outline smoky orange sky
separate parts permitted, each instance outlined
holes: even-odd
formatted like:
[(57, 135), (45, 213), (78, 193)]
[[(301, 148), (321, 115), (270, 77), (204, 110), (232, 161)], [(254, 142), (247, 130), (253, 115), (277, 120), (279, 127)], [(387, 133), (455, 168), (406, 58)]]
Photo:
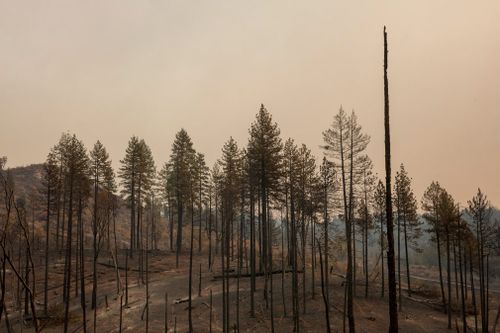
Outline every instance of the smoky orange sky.
[(354, 109), (365, 131), (372, 139), (369, 149), (377, 173), (383, 176), (383, 25), (387, 26), (389, 37), (389, 70), (393, 171), (403, 162), (413, 179), (418, 200), (431, 180), (438, 180), (464, 206), (480, 186), (495, 204), (500, 204), (500, 133), (500, 1), (325, 1), (191, 0), (44, 1), (0, 0), (0, 155), (7, 155), (11, 167), (44, 161), (49, 148), (55, 144), (63, 131), (75, 133), (90, 147), (98, 138), (106, 146), (117, 168), (129, 138), (133, 134), (144, 138), (153, 151), (158, 167), (167, 160), (174, 135), (183, 126), (191, 136), (197, 149), (205, 154), (210, 165), (219, 157), (221, 145), (232, 135), (242, 146), (247, 143), (248, 129), (260, 105), (264, 103), (280, 126), (283, 138), (292, 137), (299, 143), (306, 143), (321, 158), (322, 133), (330, 124), (340, 105), (348, 111)]

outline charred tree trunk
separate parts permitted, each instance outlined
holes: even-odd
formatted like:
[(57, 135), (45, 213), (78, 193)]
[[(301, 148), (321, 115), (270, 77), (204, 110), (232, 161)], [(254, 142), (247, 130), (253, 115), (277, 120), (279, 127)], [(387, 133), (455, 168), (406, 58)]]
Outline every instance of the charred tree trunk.
[(282, 297), (283, 313), (285, 318), (287, 315), (286, 301), (285, 292), (285, 270), (284, 249), (284, 232), (285, 232), (283, 224), (283, 219), (282, 208), (281, 211), (281, 267), (282, 271), (281, 278), (281, 291)]
[[(146, 289), (146, 319), (146, 325), (145, 332), (148, 333), (149, 331), (149, 253), (148, 255), (149, 247), (149, 226), (147, 226), (146, 229), (146, 242), (145, 257), (145, 261)], [(153, 218), (152, 215), (151, 218)]]
[(444, 283), (442, 271), (441, 247), (440, 238), (440, 232), (437, 230), (435, 231), (436, 237), (437, 254), (438, 258), (439, 274), (440, 284), (441, 296), (443, 307), (443, 309), (446, 313), (446, 299), (444, 289)]
[(400, 211), (401, 207), (399, 197), (398, 195), (397, 206), (397, 222), (398, 232), (397, 236), (398, 252), (397, 258), (398, 280), (398, 293), (399, 311), (403, 310), (402, 309), (402, 294), (401, 273), (401, 222), (400, 224), (401, 217), (401, 213)]
[(466, 314), (466, 310), (464, 292), (464, 285), (462, 261), (462, 252), (461, 227), (460, 222), (459, 220), (458, 235), (458, 248), (459, 254), (458, 252), (459, 260), (460, 282), (461, 305), (463, 333), (466, 333), (467, 331)]
[(271, 332), (273, 333), (275, 332), (274, 321), (274, 304), (273, 281), (273, 273), (272, 275), (273, 267), (273, 257), (272, 248), (273, 242), (272, 225), (270, 215), (270, 211), (268, 202), (269, 200), (266, 195), (266, 203), (268, 215), (268, 254), (269, 258), (268, 259), (268, 264), (269, 268), (267, 270), (270, 281), (270, 304), (271, 326)]
[(255, 248), (255, 205), (253, 192), (251, 187), (250, 198), (250, 264), (251, 278), (250, 285), (251, 283), (250, 292), (250, 315), (253, 319), (255, 317), (255, 313), (254, 296), (256, 286), (255, 275), (256, 271)]
[(208, 256), (208, 268), (210, 272), (212, 269), (212, 199), (211, 192), (209, 196), (209, 201), (208, 230), (209, 251)]
[(178, 193), (177, 198), (177, 227), (176, 254), (176, 268), (180, 267), (179, 266), (179, 256), (181, 252), (182, 246), (182, 235), (183, 213), (183, 206), (182, 199), (180, 193)]
[(328, 275), (328, 268), (327, 266), (324, 270), (323, 263), (323, 259), (320, 242), (318, 240), (318, 247), (320, 260), (321, 278), (321, 287), (324, 305), (325, 311), (326, 332), (329, 333), (331, 332), (330, 324), (329, 305), (327, 294), (326, 295), (325, 281), (324, 277)]
[(397, 305), (396, 286), (395, 271), (394, 248), (393, 221), (391, 186), (391, 164), (390, 141), (389, 101), (389, 96), (387, 70), (388, 65), (387, 34), (384, 26), (384, 92), (385, 108), (384, 116), (385, 138), (385, 159), (386, 181), (386, 206), (387, 228), (388, 250), (387, 256), (389, 285), (389, 316), (390, 322), (389, 329), (389, 333), (394, 333), (398, 332), (398, 320)]
[(469, 247), (469, 259), (470, 277), (472, 302), (474, 315), (475, 331), (476, 332), (478, 332), (477, 309), (476, 299), (474, 283), (473, 266), (473, 262), (472, 249), (473, 248)]
[(73, 208), (73, 179), (71, 176), (69, 187), (70, 191), (69, 195), (68, 216), (68, 229), (67, 234), (66, 257), (66, 261), (65, 259), (67, 270), (67, 277), (65, 283), (65, 293), (66, 297), (65, 302), (65, 311), (64, 330), (63, 328), (64, 333), (68, 333), (69, 315), (69, 304), (71, 280), (70, 274), (71, 270), (72, 248), (72, 230)]
[(404, 236), (405, 248), (405, 254), (407, 282), (408, 292), (408, 296), (411, 296), (411, 286), (410, 271), (409, 258), (408, 245), (408, 241), (407, 226), (406, 215), (403, 215)]
[(448, 300), (447, 305), (448, 325), (448, 329), (452, 329), (451, 318), (451, 271), (450, 260), (451, 262), (450, 253), (450, 236), (449, 231), (447, 226), (446, 229), (446, 243), (447, 265), (447, 282)]
[(192, 313), (192, 275), (193, 257), (193, 253), (194, 231), (194, 200), (191, 200), (191, 224), (190, 247), (189, 270), (189, 276), (188, 299), (188, 316), (189, 328), (189, 332), (193, 332)]
[(384, 241), (383, 222), (383, 218), (381, 213), (380, 220), (380, 245), (381, 271), (381, 295), (382, 299), (384, 297), (385, 289), (385, 280), (384, 259)]
[(297, 256), (297, 232), (295, 214), (295, 200), (293, 192), (293, 188), (290, 195), (291, 208), (290, 206), (291, 218), (292, 256), (292, 268), (293, 272), (292, 277), (292, 284), (293, 306), (294, 330), (296, 333), (300, 332), (299, 311), (298, 291)]
[[(80, 247), (79, 251), (80, 255), (79, 257), (80, 261), (80, 284), (81, 292), (80, 290), (81, 302), (83, 327), (83, 331), (86, 332), (87, 330), (86, 307), (86, 299), (85, 280), (84, 245), (84, 235), (82, 214), (83, 212), (82, 201), (83, 199), (80, 192), (79, 204), (78, 209), (78, 223), (80, 230)], [(96, 310), (94, 307), (94, 332), (96, 332)]]
[[(128, 306), (128, 269), (129, 271), (128, 264), (128, 258), (129, 256), (126, 250), (125, 251), (125, 306)], [(128, 250), (131, 251), (131, 249)]]
[[(50, 215), (50, 206), (51, 194), (50, 185), (48, 182), (47, 189), (47, 205), (46, 220), (45, 255), (45, 267), (44, 290), (44, 313), (47, 317), (48, 303), (48, 277), (49, 255), (49, 237)], [(4, 291), (2, 288), (2, 305), (3, 303), (3, 297)], [(1, 317), (1, 310), (0, 312), (0, 319)]]

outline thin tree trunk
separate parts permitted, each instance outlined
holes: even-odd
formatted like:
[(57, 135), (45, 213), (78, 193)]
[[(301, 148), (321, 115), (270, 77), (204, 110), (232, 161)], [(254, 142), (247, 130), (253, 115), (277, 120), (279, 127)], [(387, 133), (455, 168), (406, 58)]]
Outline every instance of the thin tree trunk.
[(165, 292), (165, 302), (164, 319), (164, 333), (168, 333), (168, 294), (169, 293)]
[(294, 332), (298, 333), (300, 330), (299, 314), (298, 287), (297, 262), (297, 234), (295, 216), (295, 204), (294, 200), (293, 187), (290, 195), (291, 209), (290, 208), (291, 214), (292, 252), (292, 267), (293, 271), (292, 280), (293, 309), (294, 323)]
[(250, 292), (250, 315), (253, 319), (255, 317), (255, 313), (254, 296), (256, 284), (255, 277), (256, 264), (255, 255), (255, 208), (254, 197), (253, 192), (251, 187), (250, 198), (250, 266), (251, 276), (250, 285), (251, 283)]
[[(227, 327), (226, 323), (227, 323), (226, 300), (226, 276), (225, 259), (224, 261), (225, 255), (225, 241), (226, 235), (225, 228), (224, 213), (221, 219), (221, 246), (220, 250), (221, 254), (221, 260), (222, 282), (222, 313), (223, 333), (227, 333)], [(223, 212), (223, 210), (220, 211)]]
[(191, 200), (191, 227), (190, 244), (190, 248), (189, 271), (189, 277), (188, 298), (189, 302), (188, 307), (188, 316), (189, 328), (189, 332), (193, 332), (192, 313), (192, 276), (193, 252), (194, 230), (194, 200)]
[(130, 199), (131, 211), (131, 215), (130, 246), (130, 258), (132, 258), (135, 241), (135, 204), (136, 206), (135, 197), (135, 177), (136, 179), (135, 172), (135, 165), (134, 161), (132, 165), (131, 186), (131, 194)]
[[(328, 225), (329, 225), (328, 210), (328, 189), (325, 183), (324, 194), (324, 259), (325, 269), (324, 280), (325, 278), (324, 287), (326, 296), (327, 306), (330, 300), (329, 291), (329, 248), (328, 244), (329, 240)], [(329, 305), (326, 310), (328, 315), (330, 310)], [(330, 329), (330, 325), (328, 325), (328, 329)], [(321, 259), (321, 252), (320, 254), (320, 261)]]
[[(120, 303), (119, 320), (119, 333), (123, 332), (122, 331), (123, 313), (123, 294), (121, 294), (120, 297)], [(127, 253), (126, 256), (128, 256)]]
[(323, 268), (323, 257), (321, 249), (321, 246), (319, 241), (317, 241), (318, 245), (319, 255), (320, 259), (321, 279), (321, 287), (324, 305), (325, 312), (326, 332), (329, 333), (331, 332), (330, 324), (329, 305), (327, 294), (326, 295), (325, 281), (324, 277), (328, 275), (328, 267)]
[[(49, 237), (50, 215), (50, 203), (51, 195), (50, 186), (48, 183), (47, 190), (47, 201), (46, 224), (46, 228), (45, 259), (45, 268), (44, 291), (44, 313), (47, 317), (48, 303), (48, 277), (49, 255)], [(0, 312), (0, 319), (1, 317), (1, 310)], [(3, 295), (3, 289), (2, 291), (2, 297)], [(2, 303), (3, 305), (3, 298)]]
[(282, 270), (281, 279), (281, 289), (282, 299), (283, 311), (284, 317), (287, 317), (285, 290), (285, 270), (284, 249), (284, 232), (285, 232), (283, 224), (283, 213), (281, 208), (281, 266)]
[(201, 231), (202, 229), (202, 189), (201, 178), (200, 176), (199, 193), (199, 208), (198, 206), (199, 212), (199, 221), (198, 240), (198, 253), (201, 253), (202, 243), (201, 237), (202, 235)]
[(472, 301), (474, 316), (475, 328), (475, 332), (478, 332), (477, 310), (476, 298), (474, 284), (473, 267), (473, 262), (472, 249), (473, 248), (469, 247), (469, 265), (470, 271), (471, 291)]
[(315, 299), (315, 242), (314, 244), (315, 236), (315, 224), (311, 219), (311, 257), (312, 255), (311, 262), (311, 287), (312, 299)]
[(447, 305), (448, 325), (448, 329), (452, 329), (451, 322), (451, 280), (450, 253), (450, 237), (448, 227), (446, 227), (446, 238), (447, 270), (447, 282), (448, 300)]
[(356, 223), (351, 220), (352, 230), (352, 247), (353, 273), (352, 281), (353, 295), (355, 298), (357, 295), (356, 289), (357, 273), (357, 260), (356, 239)]
[(385, 280), (384, 259), (384, 237), (383, 228), (383, 217), (381, 212), (380, 219), (380, 247), (381, 253), (380, 251), (381, 261), (381, 295), (382, 299), (384, 297), (385, 289)]
[(64, 330), (63, 328), (64, 333), (68, 333), (69, 315), (69, 304), (70, 292), (71, 280), (70, 276), (71, 268), (72, 246), (72, 229), (73, 207), (73, 177), (71, 177), (69, 186), (70, 190), (69, 196), (68, 215), (68, 229), (67, 234), (66, 257), (66, 265), (68, 274), (65, 283), (66, 296), (65, 303), (65, 309)]
[(240, 280), (239, 276), (240, 276), (242, 271), (243, 247), (243, 236), (244, 214), (244, 191), (242, 188), (241, 194), (240, 217), (239, 233), (238, 260), (238, 275), (237, 284), (236, 299), (237, 317), (236, 324), (238, 332), (240, 331)]
[[(273, 241), (272, 226), (271, 219), (268, 215), (268, 237), (269, 241), (268, 248), (269, 253), (268, 266), (269, 264), (268, 272), (270, 280), (270, 304), (271, 326), (271, 332), (273, 333), (275, 332), (274, 319), (274, 304), (273, 281), (273, 273), (272, 275), (273, 267), (273, 252), (272, 254), (273, 246)], [(267, 211), (270, 216), (270, 211), (268, 205), (268, 199), (266, 195), (266, 201)]]
[(177, 209), (177, 229), (176, 256), (176, 268), (179, 268), (179, 256), (181, 252), (182, 246), (182, 235), (183, 213), (183, 204), (180, 197), (180, 194), (177, 195), (178, 200)]
[(303, 273), (302, 279), (303, 277), (302, 284), (302, 296), (303, 310), (303, 314), (306, 314), (306, 228), (305, 224), (306, 224), (304, 216), (304, 207), (302, 207), (302, 213), (301, 211), (302, 219), (302, 223), (301, 227), (302, 231), (302, 263), (302, 269)]
[(436, 236), (437, 254), (438, 258), (439, 274), (440, 284), (441, 296), (443, 305), (443, 309), (446, 313), (446, 301), (444, 289), (444, 284), (442, 270), (441, 248), (440, 239), (440, 234), (439, 230), (435, 229), (437, 230), (435, 232)]
[(209, 326), (209, 333), (212, 333), (212, 322), (213, 314), (212, 316), (213, 311), (213, 307), (212, 294), (212, 289), (210, 289), (210, 297), (209, 301), (210, 303)]
[(201, 295), (202, 291), (202, 277), (201, 262), (199, 265), (199, 271), (198, 278), (199, 276), (198, 291), (198, 297), (199, 297), (203, 296)]
[(459, 219), (458, 236), (458, 247), (459, 255), (458, 253), (459, 259), (460, 283), (461, 301), (463, 332), (465, 333), (467, 332), (466, 315), (466, 311), (464, 293), (464, 285), (462, 261), (462, 252), (461, 245), (462, 247), (461, 238), (461, 222)]
[[(86, 307), (86, 299), (85, 280), (84, 247), (84, 235), (82, 215), (82, 201), (83, 199), (80, 192), (78, 212), (78, 222), (80, 230), (80, 257), (79, 255), (80, 263), (80, 270), (81, 302), (83, 327), (83, 331), (86, 332), (87, 330)], [(96, 328), (96, 320), (95, 307), (94, 310), (94, 333)]]
[(146, 279), (146, 329), (145, 327), (146, 333), (150, 332), (149, 331), (149, 257), (148, 253), (149, 249), (149, 226), (147, 226), (146, 229), (146, 239), (145, 260), (145, 267), (146, 273), (145, 271)]
[(486, 256), (486, 286), (485, 305), (485, 331), (488, 332), (489, 328), (489, 252)]
[(208, 236), (209, 246), (208, 261), (209, 271), (213, 270), (212, 269), (212, 196), (210, 191), (209, 198), (209, 210), (208, 229)]
[(401, 222), (400, 224), (401, 216), (401, 204), (399, 199), (399, 195), (398, 193), (397, 206), (397, 223), (398, 231), (397, 235), (398, 251), (397, 259), (398, 279), (398, 293), (399, 311), (402, 311), (402, 294), (401, 273)]
[(453, 250), (453, 263), (455, 278), (454, 280), (455, 284), (457, 305), (458, 305), (459, 299), (459, 291), (458, 274), (457, 259), (456, 246), (456, 242), (454, 238), (452, 242)]
[(405, 252), (406, 269), (408, 292), (408, 296), (411, 296), (411, 284), (409, 260), (408, 245), (407, 223), (406, 219), (406, 215), (403, 215), (404, 231)]
[[(128, 258), (129, 256), (126, 250), (125, 251), (125, 306), (129, 307), (128, 306), (128, 269), (129, 271), (128, 264)], [(129, 251), (132, 251), (130, 248)]]

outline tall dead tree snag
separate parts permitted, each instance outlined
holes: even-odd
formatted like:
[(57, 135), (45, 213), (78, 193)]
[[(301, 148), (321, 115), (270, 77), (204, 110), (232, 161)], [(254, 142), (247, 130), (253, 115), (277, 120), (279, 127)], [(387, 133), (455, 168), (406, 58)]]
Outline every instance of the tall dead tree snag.
[(394, 251), (393, 216), (392, 207), (391, 182), (391, 166), (390, 143), (389, 100), (388, 79), (387, 75), (388, 61), (387, 34), (385, 25), (384, 27), (384, 117), (385, 139), (385, 160), (386, 182), (386, 208), (387, 230), (388, 250), (387, 255), (389, 290), (389, 318), (390, 320), (389, 333), (394, 333), (398, 332), (398, 320), (397, 305), (395, 264)]

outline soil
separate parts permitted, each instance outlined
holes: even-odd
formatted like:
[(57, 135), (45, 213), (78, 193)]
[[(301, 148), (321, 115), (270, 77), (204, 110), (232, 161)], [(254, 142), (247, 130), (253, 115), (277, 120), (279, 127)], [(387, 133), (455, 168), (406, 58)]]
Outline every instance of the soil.
[[(188, 302), (175, 302), (188, 297), (189, 256), (181, 254), (179, 268), (175, 268), (175, 253), (168, 251), (151, 251), (149, 269), (149, 332), (165, 332), (165, 293), (168, 293), (167, 315), (169, 332), (188, 332)], [(193, 261), (193, 324), (195, 332), (209, 332), (210, 308), (210, 290), (213, 296), (212, 319), (212, 332), (222, 332), (221, 302), (222, 280), (213, 277), (221, 274), (219, 267), (220, 260), (216, 260), (212, 273), (208, 269), (206, 253), (196, 255)], [(400, 332), (421, 332), (430, 333), (447, 331), (447, 316), (441, 309), (438, 300), (429, 300), (430, 296), (423, 291), (414, 293), (411, 298), (404, 296), (402, 309), (399, 313)], [(121, 293), (117, 293), (116, 272), (112, 261), (100, 259), (99, 270), (97, 321), (96, 332), (119, 332), (119, 326)], [(388, 327), (388, 308), (387, 293), (383, 299), (377, 282), (370, 284), (369, 297), (364, 297), (364, 287), (359, 280), (354, 305), (357, 332), (385, 332)], [(44, 326), (43, 332), (62, 332), (63, 315), (62, 296), (63, 262), (62, 257), (51, 260), (49, 301), (51, 305), (48, 318), (43, 316), (43, 308), (40, 302), (43, 298), (43, 274), (38, 272), (37, 285), (37, 298), (38, 312)], [(255, 318), (250, 318), (250, 278), (244, 276), (240, 281), (240, 332), (271, 332), (270, 314), (263, 297), (264, 277), (258, 277), (255, 298)], [(123, 307), (122, 332), (146, 332), (145, 316), (141, 319), (145, 306), (146, 288), (139, 278), (138, 265), (138, 255), (129, 261), (129, 288), (128, 305)], [(302, 273), (299, 278), (300, 312), (301, 332), (325, 332), (325, 313), (318, 268), (315, 274), (314, 296), (312, 292), (311, 269), (306, 270), (306, 308), (304, 313), (302, 299)], [(283, 289), (281, 283), (282, 273), (273, 274), (275, 332), (293, 332), (293, 325), (291, 314), (291, 273), (285, 273)], [(330, 276), (331, 305), (330, 314), (332, 332), (343, 332), (343, 316), (344, 292), (342, 272), (335, 273)], [(71, 294), (72, 298), (70, 332), (83, 332), (80, 297), (75, 297), (75, 285), (73, 276)], [(91, 307), (91, 262), (89, 257), (86, 262), (87, 331), (93, 332), (93, 311)], [(236, 325), (236, 277), (230, 280), (230, 326)], [(13, 311), (16, 305), (10, 305), (9, 310), (10, 322), (19, 328), (19, 311)], [(198, 296), (198, 272), (200, 262), (202, 266), (201, 296)], [(124, 254), (119, 255), (118, 267), (125, 268)], [(125, 270), (120, 268), (120, 278), (124, 285)], [(453, 329), (455, 329), (455, 317), (460, 322), (458, 312), (453, 315)], [(473, 318), (470, 314), (468, 318), (469, 326), (473, 326)], [(24, 326), (23, 332), (33, 331)], [(0, 329), (5, 329), (3, 320)], [(495, 318), (495, 312), (489, 316)], [(285, 296), (284, 303), (282, 289)]]

